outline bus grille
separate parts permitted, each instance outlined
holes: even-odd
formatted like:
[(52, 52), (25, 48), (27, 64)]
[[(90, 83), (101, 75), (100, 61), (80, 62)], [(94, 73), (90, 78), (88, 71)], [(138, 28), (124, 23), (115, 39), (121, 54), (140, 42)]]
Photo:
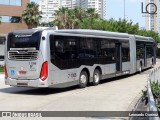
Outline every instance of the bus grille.
[(36, 60), (38, 57), (38, 51), (9, 51), (8, 54), (8, 58), (14, 60)]

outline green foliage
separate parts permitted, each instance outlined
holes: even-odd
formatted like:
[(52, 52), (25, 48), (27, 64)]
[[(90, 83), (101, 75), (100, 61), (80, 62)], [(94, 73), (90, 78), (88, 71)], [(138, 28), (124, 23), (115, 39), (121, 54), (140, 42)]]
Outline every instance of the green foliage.
[(156, 107), (157, 106), (158, 111), (160, 111), (160, 84), (158, 84), (158, 80), (157, 82), (151, 82), (150, 86), (151, 84), (151, 90), (154, 98), (157, 102), (155, 103), (157, 103)]
[(159, 112), (160, 110), (160, 104), (156, 105)]
[[(63, 8), (59, 8), (59, 10), (55, 11), (54, 15), (55, 17), (54, 22), (58, 27), (60, 29), (69, 29), (80, 28), (91, 29), (92, 25), (95, 20), (99, 18), (98, 14), (94, 11), (96, 10), (92, 8), (84, 9), (78, 8), (70, 9), (62, 7)], [(85, 25), (86, 27), (84, 27)], [(87, 26), (86, 25), (87, 23)]]
[(142, 90), (142, 100), (141, 98), (142, 102), (145, 102), (145, 106), (148, 102), (147, 90)]
[(23, 11), (22, 16), (23, 20), (24, 20), (28, 27), (29, 28), (37, 27), (38, 23), (39, 25), (39, 19), (40, 21), (42, 12), (40, 11), (39, 10), (39, 5), (34, 2), (29, 3), (27, 4), (27, 8)]
[(2, 66), (0, 66), (0, 72), (4, 72), (4, 67)]
[(159, 82), (151, 82), (151, 88), (154, 98), (160, 98), (160, 84), (157, 83)]
[(60, 29), (73, 29), (77, 28), (84, 29), (91, 29), (109, 31), (116, 32), (129, 33), (127, 34), (140, 35), (150, 37), (152, 37), (157, 43), (160, 42), (160, 37), (157, 33), (153, 31), (139, 30), (139, 24), (133, 24), (133, 22), (131, 20), (129, 21), (125, 19), (114, 20), (113, 18), (106, 20), (101, 19), (93, 8), (85, 9), (78, 8), (70, 9), (62, 7), (54, 13), (55, 18), (54, 22), (58, 27)]
[[(156, 104), (158, 111), (160, 111), (160, 84), (157, 83), (159, 82), (151, 82), (150, 87), (151, 85), (151, 90), (154, 98), (157, 102), (156, 101), (157, 105)], [(141, 99), (143, 103), (144, 100), (146, 105), (148, 102), (147, 90), (142, 90), (142, 99)]]

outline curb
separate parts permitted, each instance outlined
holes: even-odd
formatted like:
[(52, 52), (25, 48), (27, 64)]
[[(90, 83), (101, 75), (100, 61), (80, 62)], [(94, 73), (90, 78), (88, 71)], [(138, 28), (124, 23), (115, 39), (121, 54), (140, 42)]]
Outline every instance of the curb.
[(141, 91), (133, 100), (129, 106), (127, 110), (128, 111), (135, 111), (136, 110), (138, 105), (141, 101), (141, 95), (142, 97), (141, 93)]

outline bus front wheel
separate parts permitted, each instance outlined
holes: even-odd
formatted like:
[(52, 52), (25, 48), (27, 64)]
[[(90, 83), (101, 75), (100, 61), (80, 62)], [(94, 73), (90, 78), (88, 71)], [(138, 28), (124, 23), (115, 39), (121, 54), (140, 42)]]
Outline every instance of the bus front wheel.
[(79, 78), (79, 87), (81, 88), (85, 88), (87, 86), (88, 80), (88, 75), (86, 71), (82, 71)]

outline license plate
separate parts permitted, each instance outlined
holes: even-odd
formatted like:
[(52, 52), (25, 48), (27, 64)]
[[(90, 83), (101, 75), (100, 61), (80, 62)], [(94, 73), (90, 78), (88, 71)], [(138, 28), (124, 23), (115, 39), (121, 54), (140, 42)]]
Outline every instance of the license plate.
[(17, 83), (17, 86), (28, 86), (28, 83)]

